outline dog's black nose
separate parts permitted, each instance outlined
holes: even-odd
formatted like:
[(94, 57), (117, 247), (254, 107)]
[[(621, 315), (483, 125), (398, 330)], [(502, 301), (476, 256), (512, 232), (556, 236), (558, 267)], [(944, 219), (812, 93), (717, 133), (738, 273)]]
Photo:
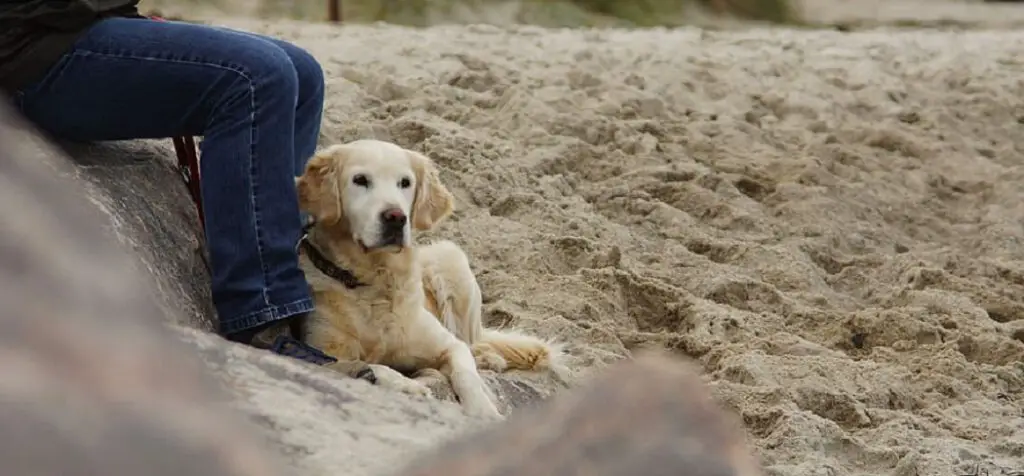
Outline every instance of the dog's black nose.
[(407, 220), (407, 216), (401, 209), (395, 208), (391, 208), (381, 212), (381, 220), (384, 225), (390, 227), (395, 227), (404, 226)]

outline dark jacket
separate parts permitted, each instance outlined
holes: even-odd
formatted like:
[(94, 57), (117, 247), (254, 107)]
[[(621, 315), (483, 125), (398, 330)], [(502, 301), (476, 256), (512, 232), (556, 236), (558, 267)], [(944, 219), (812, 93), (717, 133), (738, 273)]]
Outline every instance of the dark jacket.
[(97, 21), (108, 16), (139, 16), (136, 7), (140, 0), (0, 0), (0, 90), (12, 92), (42, 77), (71, 47), (81, 34)]

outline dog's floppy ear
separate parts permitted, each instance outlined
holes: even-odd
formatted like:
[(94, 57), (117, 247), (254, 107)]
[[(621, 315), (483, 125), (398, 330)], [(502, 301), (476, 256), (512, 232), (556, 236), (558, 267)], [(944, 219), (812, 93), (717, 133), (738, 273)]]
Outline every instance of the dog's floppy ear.
[(423, 154), (410, 150), (406, 150), (410, 157), (416, 176), (417, 186), (411, 214), (412, 225), (417, 230), (426, 231), (431, 229), (454, 211), (454, 198), (448, 189), (441, 183), (438, 171), (433, 161)]
[(296, 178), (296, 189), (300, 209), (310, 214), (318, 220), (327, 223), (335, 223), (341, 220), (343, 213), (341, 181), (341, 176), (347, 156), (343, 147), (335, 145), (317, 152), (308, 162), (302, 175)]

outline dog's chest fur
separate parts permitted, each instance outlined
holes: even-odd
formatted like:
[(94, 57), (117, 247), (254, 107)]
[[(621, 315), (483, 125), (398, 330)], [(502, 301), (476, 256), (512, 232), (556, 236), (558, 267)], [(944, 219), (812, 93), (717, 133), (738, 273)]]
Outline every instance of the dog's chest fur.
[(303, 258), (302, 265), (314, 293), (316, 310), (310, 317), (306, 336), (310, 343), (340, 360), (361, 360), (367, 362), (402, 367), (420, 366), (428, 362), (411, 362), (410, 356), (401, 353), (408, 347), (405, 342), (414, 331), (410, 329), (424, 310), (425, 298), (422, 287), (420, 270), (414, 264), (414, 250), (409, 249), (404, 257), (392, 257), (392, 266), (354, 266), (350, 269), (365, 286), (349, 288), (316, 270), (309, 261)]

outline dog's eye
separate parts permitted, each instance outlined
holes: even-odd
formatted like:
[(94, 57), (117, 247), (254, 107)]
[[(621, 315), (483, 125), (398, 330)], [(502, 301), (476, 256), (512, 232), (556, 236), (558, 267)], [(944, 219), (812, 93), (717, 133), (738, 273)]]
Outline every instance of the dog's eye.
[(352, 181), (354, 185), (365, 187), (369, 187), (369, 179), (365, 175), (361, 174), (356, 174), (358, 175), (353, 176)]
[(402, 178), (399, 183), (400, 188), (405, 189), (410, 187), (411, 185), (411, 180), (408, 178)]

